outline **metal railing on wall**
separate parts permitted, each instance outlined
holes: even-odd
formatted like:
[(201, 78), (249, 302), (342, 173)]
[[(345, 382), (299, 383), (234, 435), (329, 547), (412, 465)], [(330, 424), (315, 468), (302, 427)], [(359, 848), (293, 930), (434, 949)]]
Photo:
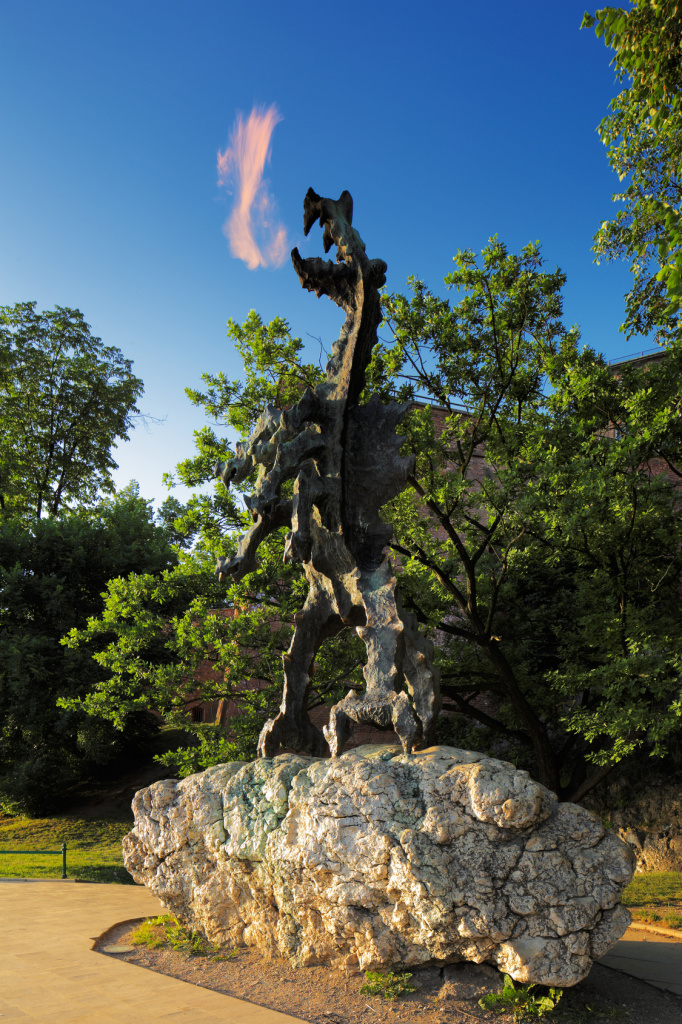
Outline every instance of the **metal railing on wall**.
[(608, 360), (608, 366), (642, 358), (650, 355), (657, 354), (664, 355), (666, 351), (659, 346), (647, 349), (627, 355)]

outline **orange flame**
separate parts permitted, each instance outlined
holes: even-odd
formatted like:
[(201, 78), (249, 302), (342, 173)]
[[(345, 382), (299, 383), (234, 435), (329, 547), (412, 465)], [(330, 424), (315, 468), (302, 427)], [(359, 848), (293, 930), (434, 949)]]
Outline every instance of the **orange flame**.
[(243, 260), (251, 270), (270, 265), (279, 266), (285, 261), (288, 247), (286, 227), (277, 220), (276, 204), (263, 181), (263, 171), (271, 152), (270, 141), (274, 127), (282, 118), (274, 104), (267, 109), (254, 107), (246, 123), (238, 114), (226, 151), (218, 153), (218, 184), (224, 186), (234, 182), (236, 192), (235, 207), (223, 227), (223, 232), (228, 239), (233, 256)]

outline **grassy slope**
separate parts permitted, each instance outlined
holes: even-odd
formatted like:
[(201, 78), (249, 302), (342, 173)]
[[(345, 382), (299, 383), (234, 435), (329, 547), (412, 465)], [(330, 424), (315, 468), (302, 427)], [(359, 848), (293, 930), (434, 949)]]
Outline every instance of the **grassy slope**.
[(123, 864), (120, 839), (131, 829), (132, 819), (126, 822), (109, 818), (82, 818), (75, 814), (38, 819), (0, 816), (0, 877), (31, 877), (60, 878), (62, 873), (62, 857), (54, 855), (42, 855), (2, 854), (3, 850), (59, 850), (63, 841), (67, 843), (67, 876), (89, 881), (133, 883)]
[(682, 872), (638, 874), (624, 892), (623, 901), (632, 911), (633, 920), (675, 929), (682, 929)]
[(623, 902), (629, 907), (645, 905), (652, 906), (660, 906), (682, 902), (682, 872), (656, 872), (645, 874), (636, 874), (624, 893)]

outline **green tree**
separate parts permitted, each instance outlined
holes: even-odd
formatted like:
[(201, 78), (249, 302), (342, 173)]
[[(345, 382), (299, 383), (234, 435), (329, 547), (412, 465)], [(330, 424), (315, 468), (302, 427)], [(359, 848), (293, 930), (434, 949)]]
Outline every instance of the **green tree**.
[[(287, 321), (279, 317), (267, 324), (252, 310), (242, 326), (230, 318), (228, 322), (228, 336), (234, 343), (244, 365), (244, 380), (229, 381), (225, 374), (202, 374), (205, 390), (185, 389), (192, 404), (203, 409), (216, 425), (221, 425), (241, 439), (248, 437), (266, 404), (282, 409), (295, 404), (307, 387), (314, 388), (325, 376), (319, 365), (302, 362), (303, 345), (300, 339), (292, 337)], [(220, 552), (225, 536), (247, 524), (243, 508), (235, 499), (234, 491), (228, 492), (214, 477), (215, 465), (233, 455), (227, 435), (218, 436), (211, 426), (194, 433), (196, 454), (177, 465), (175, 474), (165, 474), (165, 481), (171, 490), (177, 481), (189, 488), (196, 488), (210, 481), (214, 483), (212, 494), (199, 493), (192, 496), (186, 506), (180, 509), (172, 496), (167, 511), (176, 513), (175, 524), (185, 537), (198, 538), (205, 549)], [(246, 484), (237, 491), (248, 492), (251, 484)]]
[(38, 313), (33, 301), (0, 308), (0, 514), (4, 520), (21, 519), (25, 523), (56, 515), (68, 504), (91, 505), (101, 492), (114, 492), (112, 473), (117, 467), (111, 453), (114, 442), (127, 439), (143, 384), (131, 371), (132, 364), (117, 348), (104, 346), (99, 338), (93, 337), (80, 311), (58, 306), (55, 310)]
[[(157, 576), (136, 573), (109, 583), (103, 613), (91, 618), (85, 628), (74, 628), (65, 641), (75, 651), (91, 650), (104, 672), (88, 694), (61, 702), (123, 727), (127, 716), (152, 706), (168, 723), (195, 734), (193, 743), (160, 759), (182, 777), (223, 761), (254, 758), (259, 731), (281, 701), (283, 681), (282, 657), (291, 642), (294, 616), (305, 600), (306, 584), (299, 569), (282, 565), (283, 537), (277, 536), (262, 548), (259, 568), (242, 584), (219, 584), (214, 572), (215, 556), (199, 551), (181, 555), (179, 565)], [(362, 651), (354, 637), (346, 637), (320, 650), (308, 698), (309, 709), (340, 699), (349, 680), (361, 684)], [(191, 723), (187, 712), (199, 696), (205, 702), (229, 702), (233, 713), (228, 723), (204, 724)]]
[[(76, 651), (90, 645), (105, 673), (89, 695), (66, 702), (119, 725), (132, 711), (152, 706), (162, 712), (166, 721), (195, 733), (195, 743), (161, 758), (176, 774), (186, 775), (221, 761), (254, 757), (259, 730), (280, 702), (283, 682), (282, 655), (290, 645), (294, 616), (304, 603), (307, 585), (299, 566), (283, 565), (283, 535), (273, 535), (261, 549), (258, 570), (241, 584), (219, 583), (213, 572), (217, 555), (235, 552), (238, 532), (248, 528), (250, 518), (237, 498), (240, 490), (249, 492), (252, 481), (228, 492), (214, 477), (215, 464), (233, 455), (227, 437), (208, 427), (195, 433), (196, 454), (178, 465), (165, 479), (171, 489), (176, 481), (195, 489), (213, 480), (213, 491), (195, 493), (184, 506), (171, 495), (161, 508), (162, 519), (190, 550), (180, 555), (179, 564), (158, 577), (139, 573), (110, 583), (102, 615), (92, 617), (85, 628), (73, 628), (66, 642)], [(245, 381), (231, 381), (223, 374), (202, 376), (207, 390), (186, 389), (192, 403), (203, 408), (213, 420), (245, 438), (267, 402), (282, 408), (296, 402), (307, 385), (313, 387), (324, 375), (318, 366), (302, 362), (302, 342), (291, 336), (287, 322), (280, 317), (266, 325), (254, 311), (242, 325), (229, 320), (228, 331), (243, 359)], [(349, 679), (361, 684), (361, 649), (354, 636), (345, 636), (321, 650), (308, 698), (309, 709), (339, 700)], [(237, 711), (226, 727), (190, 723), (187, 712), (199, 693), (205, 702), (228, 701)]]
[(624, 89), (611, 102), (611, 113), (602, 120), (598, 131), (607, 149), (609, 161), (625, 188), (612, 198), (624, 206), (612, 219), (605, 220), (595, 238), (597, 255), (609, 259), (629, 259), (633, 276), (633, 289), (626, 297), (626, 316), (624, 328), (629, 335), (656, 332), (661, 340), (677, 338), (679, 330), (679, 315), (682, 298), (682, 184), (679, 176), (682, 157), (682, 6), (678, 0), (635, 0), (629, 8), (611, 7), (600, 8), (594, 16), (586, 13), (581, 27), (592, 27), (614, 53), (612, 64)]
[[(444, 692), (460, 712), (440, 732), (480, 746), (487, 736), (461, 729), (468, 719), (486, 728), (491, 748), (512, 756), (563, 797), (577, 799), (599, 782), (618, 760), (647, 744), (657, 753), (664, 752), (666, 735), (679, 726), (679, 603), (675, 599), (679, 538), (675, 490), (650, 464), (661, 436), (631, 431), (642, 415), (640, 376), (627, 373), (617, 378), (591, 350), (578, 351), (578, 332), (561, 324), (563, 274), (543, 272), (537, 245), (514, 257), (493, 239), (478, 261), (471, 252), (460, 253), (445, 283), (466, 293), (456, 306), (435, 297), (419, 282), (412, 281), (412, 298), (387, 296), (384, 311), (395, 342), (376, 352), (373, 386), (395, 388), (406, 398), (424, 395), (428, 402), (407, 420), (407, 443), (417, 456), (416, 478), (390, 509), (396, 539), (393, 546), (402, 560), (402, 586), (422, 622), (437, 631)], [(654, 648), (661, 667), (650, 676), (642, 664)], [(444, 410), (435, 420), (429, 398)]]
[[(442, 719), (440, 738), (514, 758), (562, 796), (578, 798), (599, 782), (617, 761), (642, 748), (660, 754), (679, 725), (679, 529), (674, 489), (653, 465), (666, 434), (655, 430), (656, 393), (643, 400), (639, 377), (626, 370), (618, 377), (562, 323), (562, 272), (545, 270), (536, 244), (516, 256), (493, 238), (480, 256), (461, 251), (445, 283), (463, 293), (456, 305), (434, 295), (420, 281), (411, 280), (411, 296), (385, 295), (385, 323), (393, 338), (376, 347), (365, 391), (414, 402), (401, 430), (417, 462), (407, 489), (383, 510), (394, 526), (394, 548), (404, 598), (433, 636), (450, 715)], [(101, 643), (98, 656), (111, 672), (85, 700), (86, 709), (112, 718), (133, 704), (149, 702), (182, 715), (196, 684), (194, 669), (208, 651), (219, 672), (202, 691), (209, 700), (231, 695), (244, 709), (238, 735), (212, 729), (199, 755), (187, 754), (183, 772), (229, 755), (253, 756), (258, 729), (282, 693), (281, 657), (306, 590), (299, 567), (281, 565), (282, 537), (273, 534), (261, 548), (261, 565), (241, 583), (218, 589), (205, 554), (201, 587), (191, 577), (200, 561), (195, 554), (165, 575), (164, 590), (150, 580), (122, 581), (109, 588), (104, 614), (70, 636), (70, 644)], [(302, 351), (281, 320), (266, 328), (254, 313), (241, 328), (230, 324), (247, 364), (245, 385), (207, 377), (208, 391), (191, 397), (244, 435), (267, 400), (289, 404), (320, 371), (301, 362)], [(232, 552), (240, 512), (231, 495), (219, 490), (177, 517), (176, 529), (196, 531), (200, 551)], [(321, 649), (309, 697), (311, 704), (335, 701), (348, 685), (362, 685), (362, 651), (348, 632)], [(198, 436), (199, 453), (177, 471), (185, 482), (208, 480), (214, 461), (228, 456), (227, 441), (207, 432)], [(268, 683), (259, 697), (239, 695), (251, 676)]]
[(619, 435), (638, 436), (649, 444), (647, 457), (659, 456), (678, 479), (681, 475), (682, 337), (680, 333), (680, 299), (682, 295), (682, 230), (680, 221), (682, 142), (682, 105), (680, 100), (682, 81), (682, 8), (677, 0), (638, 0), (627, 9), (608, 7), (584, 16), (583, 27), (592, 27), (614, 53), (612, 63), (623, 89), (611, 102), (611, 112), (598, 126), (610, 162), (625, 187), (612, 198), (623, 206), (613, 218), (604, 221), (594, 240), (597, 257), (630, 260), (634, 286), (625, 297), (625, 320), (621, 329), (629, 336), (655, 334), (666, 355), (643, 366), (619, 368), (620, 387), (603, 389), (602, 395), (609, 405), (610, 420), (618, 425)]
[[(562, 725), (567, 731), (564, 750), (600, 767), (594, 778), (601, 779), (617, 761), (639, 752), (662, 756), (678, 741), (681, 722), (682, 612), (679, 599), (679, 581), (681, 572), (679, 494), (666, 467), (652, 452), (651, 433), (636, 429), (641, 391), (629, 388), (630, 381), (616, 376), (588, 349), (559, 368), (560, 378), (548, 402), (547, 424), (531, 441), (535, 451), (542, 447), (539, 472), (522, 511), (545, 549), (545, 565), (571, 565), (569, 615), (559, 634), (561, 660), (549, 674), (549, 683), (560, 699)], [(572, 784), (584, 788), (578, 760)]]
[(153, 523), (152, 504), (141, 499), (135, 484), (90, 508), (64, 512), (59, 518), (35, 520), (28, 528), (16, 520), (0, 522), (0, 803), (6, 808), (36, 813), (52, 807), (64, 790), (148, 737), (151, 725), (147, 714), (122, 713), (115, 727), (104, 720), (85, 716), (78, 708), (57, 707), (57, 700), (87, 694), (104, 675), (88, 650), (70, 650), (60, 643), (62, 636), (102, 610), (102, 593), (110, 580), (138, 571), (158, 575), (176, 560), (163, 529)]

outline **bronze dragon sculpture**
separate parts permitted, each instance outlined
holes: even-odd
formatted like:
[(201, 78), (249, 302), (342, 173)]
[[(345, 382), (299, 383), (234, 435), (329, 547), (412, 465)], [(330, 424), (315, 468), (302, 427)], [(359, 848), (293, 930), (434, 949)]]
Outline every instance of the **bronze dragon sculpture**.
[[(266, 723), (259, 737), (259, 756), (272, 758), (282, 746), (317, 755), (339, 755), (355, 722), (394, 728), (406, 753), (431, 741), (440, 706), (439, 679), (432, 663), (433, 645), (418, 632), (416, 618), (402, 608), (391, 563), (385, 551), (393, 530), (378, 517), (381, 506), (401, 491), (414, 467), (414, 456), (400, 456), (401, 439), (395, 429), (409, 405), (383, 402), (376, 396), (364, 405), (358, 404), (381, 317), (379, 288), (385, 283), (386, 264), (381, 259), (368, 259), (363, 241), (352, 224), (353, 201), (347, 190), (336, 200), (322, 198), (310, 188), (304, 200), (304, 234), (319, 218), (325, 254), (334, 243), (337, 249), (336, 263), (316, 257), (303, 259), (295, 247), (290, 256), (302, 286), (320, 296), (326, 294), (346, 312), (346, 319), (326, 368), (326, 379), (287, 410), (266, 406), (247, 442), (236, 444), (236, 457), (215, 467), (227, 488), (260, 467), (254, 493), (245, 501), (254, 522), (231, 559), (219, 558), (216, 572), (240, 578), (255, 568), (258, 544), (272, 531), (288, 525), (284, 561), (302, 562), (310, 589), (303, 608), (295, 617), (295, 630), (289, 651), (283, 656), (285, 682), (280, 712)], [(310, 669), (321, 643), (348, 627), (354, 627), (366, 646), (365, 693), (352, 691), (332, 709), (323, 735), (309, 719), (306, 703)], [(282, 483), (293, 479), (293, 500), (281, 497)]]

